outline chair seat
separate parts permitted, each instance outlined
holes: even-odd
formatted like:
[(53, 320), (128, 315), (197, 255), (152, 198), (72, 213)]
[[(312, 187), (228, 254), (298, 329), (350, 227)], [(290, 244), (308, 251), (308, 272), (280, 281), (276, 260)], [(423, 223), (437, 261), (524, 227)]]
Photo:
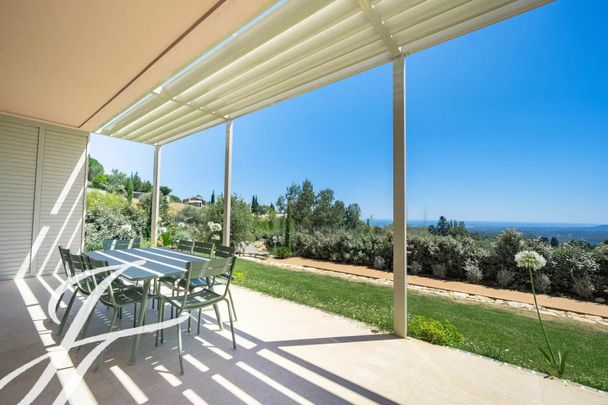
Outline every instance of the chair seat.
[[(191, 279), (190, 282), (189, 286), (188, 286), (190, 290), (197, 288), (203, 288), (208, 287), (208, 284), (206, 279), (202, 278), (198, 278), (194, 279)], [(181, 278), (178, 283), (178, 287), (185, 288), (186, 284), (186, 279)]]
[[(134, 303), (140, 303), (143, 298), (144, 292), (142, 287), (133, 286), (129, 286), (121, 289), (114, 289), (114, 300), (118, 306), (123, 306)], [(111, 298), (109, 293), (105, 293), (100, 299), (104, 304), (109, 305), (113, 305)]]
[(205, 289), (195, 293), (191, 293), (187, 298), (184, 306), (184, 296), (177, 296), (173, 297), (167, 296), (163, 296), (164, 300), (176, 307), (182, 309), (203, 307), (217, 302), (221, 300), (223, 296), (207, 289)]

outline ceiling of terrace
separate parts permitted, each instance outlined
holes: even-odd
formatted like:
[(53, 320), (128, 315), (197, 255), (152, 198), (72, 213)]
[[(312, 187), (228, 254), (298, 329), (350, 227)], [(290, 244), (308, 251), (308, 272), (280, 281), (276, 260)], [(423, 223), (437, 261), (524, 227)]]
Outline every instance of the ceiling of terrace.
[(134, 103), (164, 80), (236, 31), (273, 4), (274, 0), (128, 0), (90, 1), (86, 0), (0, 0), (0, 112), (92, 131)]
[(545, 4), (548, 0), (290, 0), (281, 4), (218, 47), (205, 54), (189, 66), (143, 97), (135, 104), (100, 127), (97, 132), (119, 138), (151, 144), (164, 144), (317, 88), (391, 61), (395, 58), (414, 53)]

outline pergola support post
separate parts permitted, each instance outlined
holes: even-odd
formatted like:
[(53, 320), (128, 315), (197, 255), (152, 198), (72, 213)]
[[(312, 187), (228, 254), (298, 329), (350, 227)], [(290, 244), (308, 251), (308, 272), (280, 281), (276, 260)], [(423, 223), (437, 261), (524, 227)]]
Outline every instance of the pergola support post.
[(402, 56), (393, 61), (393, 275), (394, 279), (393, 290), (393, 305), (394, 333), (404, 338), (407, 334), (407, 249), (406, 178), (406, 133), (405, 129), (406, 115), (405, 104), (406, 100), (405, 93), (405, 60)]
[(160, 201), (160, 172), (161, 150), (161, 145), (155, 145), (154, 161), (153, 184), (152, 191), (151, 224), (150, 245), (156, 247), (158, 238), (159, 211)]
[(223, 221), (223, 233), (222, 244), (225, 246), (230, 246), (231, 203), (231, 182), (232, 160), (232, 149), (233, 127), (233, 122), (230, 118), (226, 123), (226, 136), (225, 159), (224, 191), (224, 197), (223, 206), (224, 210)]

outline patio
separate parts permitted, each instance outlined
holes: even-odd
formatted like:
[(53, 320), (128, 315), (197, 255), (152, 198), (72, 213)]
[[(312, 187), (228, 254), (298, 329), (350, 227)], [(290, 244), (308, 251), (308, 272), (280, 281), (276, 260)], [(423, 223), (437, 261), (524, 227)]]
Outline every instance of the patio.
[[(608, 398), (603, 394), (484, 358), (410, 339), (397, 339), (393, 335), (377, 334), (364, 325), (314, 309), (264, 296), (241, 288), (234, 288), (239, 318), (237, 324), (237, 351), (232, 350), (228, 328), (219, 333), (212, 311), (207, 313), (200, 337), (194, 333), (184, 335), (185, 357), (185, 374), (180, 377), (177, 359), (175, 329), (166, 332), (167, 342), (155, 349), (153, 334), (143, 335), (138, 362), (134, 365), (128, 365), (130, 345), (127, 338), (113, 343), (106, 352), (105, 363), (98, 371), (89, 370), (85, 377), (86, 384), (78, 392), (79, 404), (86, 398), (95, 403), (232, 403), (238, 400), (248, 403), (503, 403), (599, 404)], [(0, 372), (3, 376), (55, 346), (55, 336), (50, 333), (58, 328), (41, 312), (50, 296), (49, 289), (60, 284), (57, 277), (27, 278), (17, 290), (13, 281), (0, 282), (0, 303), (6, 315), (0, 337), (2, 343)], [(44, 362), (17, 378), (0, 393), (1, 403), (15, 403), (26, 394), (46, 366)], [(57, 377), (42, 392), (36, 403), (52, 403), (62, 388)], [(107, 328), (108, 314), (100, 305), (90, 333), (101, 333)], [(78, 352), (70, 351), (75, 365), (90, 351), (90, 345)], [(131, 327), (130, 314), (122, 319), (121, 329)], [(57, 374), (69, 373), (70, 366)], [(148, 317), (156, 314), (149, 308)]]

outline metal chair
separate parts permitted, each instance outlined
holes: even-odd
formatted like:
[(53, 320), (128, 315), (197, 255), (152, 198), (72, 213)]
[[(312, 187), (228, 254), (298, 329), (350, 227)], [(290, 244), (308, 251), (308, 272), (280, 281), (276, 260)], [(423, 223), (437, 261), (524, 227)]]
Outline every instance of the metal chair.
[(190, 253), (192, 253), (193, 245), (194, 241), (190, 241), (178, 240), (176, 243), (176, 249), (181, 252)]
[(140, 248), (140, 241), (139, 237), (134, 239), (108, 239), (102, 241), (102, 246), (103, 250), (120, 250), (136, 248)]
[[(72, 265), (70, 262), (70, 250), (60, 246), (58, 247), (66, 278), (68, 279), (74, 276)], [(71, 286), (74, 290), (71, 298), (66, 309), (61, 321), (59, 329), (56, 335), (61, 335), (71, 308), (78, 292), (78, 286), (76, 282)], [(65, 291), (60, 297), (56, 305), (55, 309), (56, 313), (63, 299)]]
[(210, 258), (212, 254), (214, 246), (212, 243), (206, 242), (195, 241), (193, 246), (192, 253), (203, 256), (204, 257), (208, 257)]
[[(233, 323), (234, 322), (230, 308), (230, 302), (228, 296), (231, 277), (229, 277), (226, 282), (224, 291), (220, 294), (208, 289), (203, 289), (197, 292), (192, 292), (187, 289), (184, 290), (184, 294), (180, 296), (168, 296), (160, 295), (160, 301), (158, 317), (158, 323), (164, 321), (164, 307), (165, 303), (170, 304), (172, 308), (175, 308), (178, 318), (184, 310), (191, 314), (192, 310), (199, 309), (199, 320), (200, 318), (200, 310), (213, 305), (218, 315), (217, 304), (223, 301), (227, 303), (230, 321), (231, 331), (233, 343), (233, 348), (236, 349), (236, 344)], [(198, 278), (213, 278), (225, 274), (232, 275), (236, 259), (234, 256), (225, 258), (217, 258), (207, 262), (189, 262), (187, 265), (186, 280), (189, 285), (190, 280)], [(177, 324), (177, 329), (178, 349), (180, 372), (183, 376), (182, 343), (181, 324)], [(164, 336), (163, 329), (157, 332), (155, 344), (158, 346), (158, 339), (160, 334), (161, 344), (164, 340)]]
[[(140, 311), (146, 310), (143, 306), (144, 292), (141, 287), (123, 285), (122, 287), (118, 287), (112, 282), (100, 297), (100, 302), (108, 308), (112, 308), (112, 316), (108, 332), (111, 332), (116, 322), (119, 312), (121, 312), (123, 307), (134, 304), (134, 315), (133, 326), (136, 327), (137, 311), (137, 305), (140, 304)], [(95, 269), (109, 266), (107, 262), (92, 259), (85, 256), (88, 269)], [(109, 276), (110, 272), (102, 272), (99, 279), (93, 278), (95, 283), (102, 281), (104, 278)], [(102, 362), (104, 352), (101, 352), (97, 360), (96, 370)], [(89, 316), (81, 335), (83, 338), (89, 322)]]
[[(235, 256), (235, 249), (232, 247), (221, 245), (216, 245), (214, 251), (214, 257), (219, 258), (224, 258), (231, 257)], [(231, 275), (225, 274), (214, 278), (213, 282), (210, 286), (211, 289), (214, 284), (223, 285), (221, 284), (226, 284), (227, 280), (233, 276)], [(235, 322), (237, 318), (236, 312), (234, 306), (234, 301), (231, 295), (231, 291), (228, 291), (231, 309)]]

